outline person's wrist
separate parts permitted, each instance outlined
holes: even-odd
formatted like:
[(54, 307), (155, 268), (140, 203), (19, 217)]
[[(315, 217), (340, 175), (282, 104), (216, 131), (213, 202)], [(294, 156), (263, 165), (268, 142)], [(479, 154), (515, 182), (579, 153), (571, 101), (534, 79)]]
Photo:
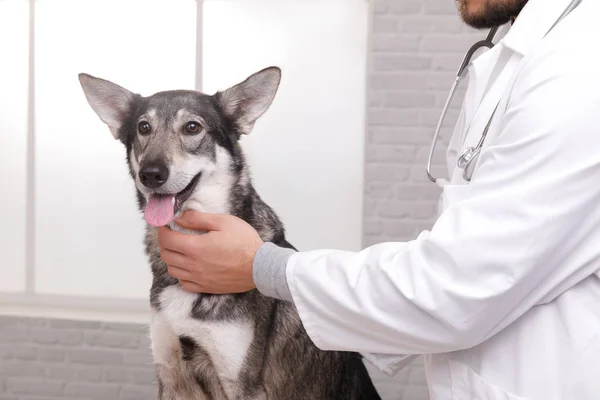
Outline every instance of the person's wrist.
[(286, 269), (289, 258), (296, 252), (294, 249), (280, 247), (271, 242), (264, 242), (258, 250), (254, 259), (252, 272), (255, 285), (258, 290), (264, 295), (287, 301), (293, 301), (288, 286), (286, 274)]
[(248, 254), (245, 258), (246, 261), (243, 267), (246, 276), (252, 284), (253, 288), (256, 288), (256, 283), (254, 279), (254, 263), (258, 252), (260, 248), (264, 245), (264, 241), (262, 239), (258, 238), (249, 248)]

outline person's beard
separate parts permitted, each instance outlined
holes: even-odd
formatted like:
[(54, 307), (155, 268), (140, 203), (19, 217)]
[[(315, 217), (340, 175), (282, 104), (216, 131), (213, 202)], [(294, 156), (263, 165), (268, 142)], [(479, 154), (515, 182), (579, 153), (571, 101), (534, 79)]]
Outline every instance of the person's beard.
[(476, 29), (486, 29), (502, 25), (514, 20), (526, 4), (528, 0), (483, 0), (483, 3), (478, 10), (470, 10), (467, 5), (470, 0), (457, 0), (458, 7), (461, 17), (466, 24)]

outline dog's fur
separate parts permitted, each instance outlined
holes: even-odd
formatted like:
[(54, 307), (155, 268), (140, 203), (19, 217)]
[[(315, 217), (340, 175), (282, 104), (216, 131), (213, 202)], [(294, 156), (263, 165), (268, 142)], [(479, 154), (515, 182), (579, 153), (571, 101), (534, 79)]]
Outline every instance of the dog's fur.
[[(176, 279), (170, 276), (160, 256), (155, 227), (147, 224), (146, 247), (153, 275), (150, 299), (152, 313), (151, 332), (152, 350), (156, 365), (160, 400), (212, 399), (216, 400), (251, 399), (291, 400), (354, 399), (376, 400), (380, 399), (359, 354), (350, 352), (321, 351), (312, 342), (304, 329), (293, 304), (264, 296), (256, 290), (234, 295), (197, 294), (184, 291)], [(238, 141), (241, 135), (250, 133), (256, 120), (269, 108), (280, 83), (281, 71), (274, 66), (255, 73), (242, 82), (224, 91), (209, 95), (194, 91), (181, 90), (160, 92), (148, 97), (133, 93), (111, 82), (82, 73), (79, 78), (89, 104), (118, 140), (125, 146), (131, 176), (135, 181), (140, 210), (145, 210), (151, 196), (181, 193), (174, 202), (175, 215), (186, 209), (232, 214), (245, 220), (257, 230), (263, 241), (269, 241), (283, 247), (294, 248), (286, 240), (283, 226), (275, 212), (263, 202), (252, 186), (248, 168)], [(168, 179), (158, 187), (150, 188), (141, 183), (140, 170), (152, 162), (168, 167)], [(193, 125), (186, 125), (191, 121), (199, 125), (200, 129), (185, 130)], [(171, 223), (171, 229), (182, 229)]]

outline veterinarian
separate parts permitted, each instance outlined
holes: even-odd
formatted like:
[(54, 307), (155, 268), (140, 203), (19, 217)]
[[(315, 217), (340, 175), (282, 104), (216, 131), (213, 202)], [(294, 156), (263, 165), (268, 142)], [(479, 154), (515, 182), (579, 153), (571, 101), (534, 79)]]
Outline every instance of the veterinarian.
[[(170, 265), (169, 271), (189, 292), (234, 293), (258, 288), (263, 294), (295, 302), (309, 336), (321, 350), (357, 350), (384, 372), (392, 375), (418, 355), (424, 355), (431, 399), (524, 400), (600, 400), (600, 52), (596, 46), (600, 33), (600, 1), (583, 0), (561, 20), (561, 16), (573, 3), (567, 0), (458, 0), (463, 21), (476, 28), (503, 26), (505, 33), (492, 49), (475, 58), (468, 68), (468, 91), (447, 154), (450, 181), (436, 180), (443, 188), (439, 217), (432, 228), (407, 243), (381, 243), (357, 252), (329, 250), (293, 252), (262, 241), (253, 228), (236, 217), (189, 212), (177, 223), (187, 228), (211, 231), (203, 236), (192, 236), (161, 229), (159, 233), (163, 260)], [(480, 150), (474, 164), (466, 162)]]

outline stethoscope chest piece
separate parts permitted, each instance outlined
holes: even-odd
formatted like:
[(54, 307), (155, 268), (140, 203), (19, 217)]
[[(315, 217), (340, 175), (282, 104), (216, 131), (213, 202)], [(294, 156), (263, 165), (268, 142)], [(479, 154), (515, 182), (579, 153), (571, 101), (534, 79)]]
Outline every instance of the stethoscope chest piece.
[(481, 151), (481, 146), (471, 147), (466, 148), (457, 161), (457, 167), (463, 170), (463, 179), (468, 182), (471, 180), (471, 176), (478, 158)]
[(473, 171), (478, 159), (480, 154), (491, 123), (494, 116), (498, 107), (499, 102), (495, 108), (484, 129), (479, 141), (476, 146), (470, 146), (465, 149), (461, 154), (457, 161), (457, 167), (463, 170), (463, 179), (468, 182), (470, 182)]
[(465, 169), (476, 158), (479, 154), (481, 150), (479, 147), (469, 147), (465, 149), (465, 150), (458, 159), (457, 162), (457, 167), (461, 169)]

